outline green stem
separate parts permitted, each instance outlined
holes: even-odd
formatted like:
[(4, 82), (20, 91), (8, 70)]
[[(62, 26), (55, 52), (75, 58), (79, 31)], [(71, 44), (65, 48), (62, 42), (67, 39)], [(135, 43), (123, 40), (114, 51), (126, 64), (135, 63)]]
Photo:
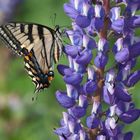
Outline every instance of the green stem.
[[(105, 12), (104, 25), (102, 29), (100, 30), (99, 35), (100, 38), (104, 38), (107, 39), (107, 36), (108, 28), (110, 20), (108, 16), (109, 15), (110, 7), (110, 0), (103, 0), (103, 5)], [(98, 69), (96, 72), (98, 78), (97, 81), (98, 81), (97, 86), (98, 86), (94, 96), (93, 98), (93, 102), (101, 102), (101, 98), (104, 84), (104, 69)], [(98, 128), (92, 129), (89, 130), (89, 132), (90, 140), (96, 140), (96, 138), (100, 131), (99, 126)], [(93, 0), (93, 2), (97, 2), (94, 0)]]

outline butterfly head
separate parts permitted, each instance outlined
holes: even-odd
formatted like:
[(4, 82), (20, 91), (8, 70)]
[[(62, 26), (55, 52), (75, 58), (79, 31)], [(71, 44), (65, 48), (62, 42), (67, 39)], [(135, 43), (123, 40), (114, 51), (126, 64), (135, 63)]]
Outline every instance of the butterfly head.
[(36, 83), (36, 87), (35, 92), (39, 92), (41, 90), (45, 88), (47, 88), (51, 85), (50, 84), (54, 77), (54, 72), (52, 71), (50, 71), (45, 74), (41, 74), (39, 78), (41, 79)]
[(57, 35), (58, 36), (65, 37), (66, 35), (66, 28), (62, 26), (61, 27), (58, 25), (55, 26), (55, 31)]
[(62, 30), (61, 30), (59, 25), (56, 25), (55, 27), (55, 31), (60, 37), (62, 34)]

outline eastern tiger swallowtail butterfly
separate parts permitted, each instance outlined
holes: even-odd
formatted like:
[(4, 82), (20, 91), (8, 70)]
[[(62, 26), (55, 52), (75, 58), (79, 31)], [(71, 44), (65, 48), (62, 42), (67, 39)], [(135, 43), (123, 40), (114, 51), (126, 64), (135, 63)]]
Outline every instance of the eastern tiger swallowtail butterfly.
[(11, 22), (13, 23), (8, 23), (4, 25), (0, 26), (0, 36), (2, 40), (6, 43), (8, 47), (15, 51), (16, 53), (24, 58), (25, 68), (32, 79), (33, 82), (36, 86), (36, 92), (40, 91), (40, 89), (48, 88), (53, 78), (54, 78), (53, 65), (54, 62), (57, 63), (62, 53), (62, 47), (61, 32), (58, 26), (54, 29), (54, 30), (46, 26), (40, 25), (41, 24), (23, 23), (17, 23)]

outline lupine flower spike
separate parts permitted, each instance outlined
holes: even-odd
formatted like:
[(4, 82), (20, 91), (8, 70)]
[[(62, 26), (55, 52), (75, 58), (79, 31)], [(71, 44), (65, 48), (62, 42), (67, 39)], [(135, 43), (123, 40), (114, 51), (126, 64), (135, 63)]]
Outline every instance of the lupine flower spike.
[[(129, 92), (129, 88), (133, 87), (140, 79), (140, 70), (135, 70), (134, 67), (135, 67), (137, 58), (140, 54), (140, 39), (135, 33), (136, 29), (140, 27), (140, 16), (136, 14), (140, 7), (140, 0), (74, 0), (70, 0), (69, 3), (64, 3), (64, 12), (72, 19), (72, 30), (67, 30), (67, 34), (72, 44), (66, 44), (64, 51), (69, 61), (69, 65), (58, 65), (58, 70), (66, 84), (66, 91), (62, 91), (60, 90), (56, 92), (56, 97), (61, 106), (65, 108), (67, 111), (62, 113), (63, 115), (62, 119), (60, 122), (60, 128), (57, 128), (54, 132), (59, 136), (60, 140), (133, 140), (133, 132), (124, 132), (125, 124), (130, 124), (138, 119), (140, 115), (140, 110), (136, 108), (131, 95)], [(110, 62), (114, 62), (113, 66), (110, 66)], [(82, 118), (86, 118), (85, 122), (84, 122)], [(126, 6), (123, 9), (121, 5)]]

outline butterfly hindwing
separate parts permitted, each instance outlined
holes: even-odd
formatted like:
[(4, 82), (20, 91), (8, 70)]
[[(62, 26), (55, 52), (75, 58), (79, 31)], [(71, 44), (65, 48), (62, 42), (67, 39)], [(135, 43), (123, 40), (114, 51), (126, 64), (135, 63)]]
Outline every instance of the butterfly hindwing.
[(37, 61), (35, 58), (33, 51), (31, 51), (29, 55), (25, 56), (24, 57), (25, 68), (27, 71), (33, 82), (36, 86), (36, 91), (40, 91), (38, 90), (49, 87), (51, 81), (47, 78), (50, 78), (48, 77), (48, 73), (46, 73), (44, 74)]

